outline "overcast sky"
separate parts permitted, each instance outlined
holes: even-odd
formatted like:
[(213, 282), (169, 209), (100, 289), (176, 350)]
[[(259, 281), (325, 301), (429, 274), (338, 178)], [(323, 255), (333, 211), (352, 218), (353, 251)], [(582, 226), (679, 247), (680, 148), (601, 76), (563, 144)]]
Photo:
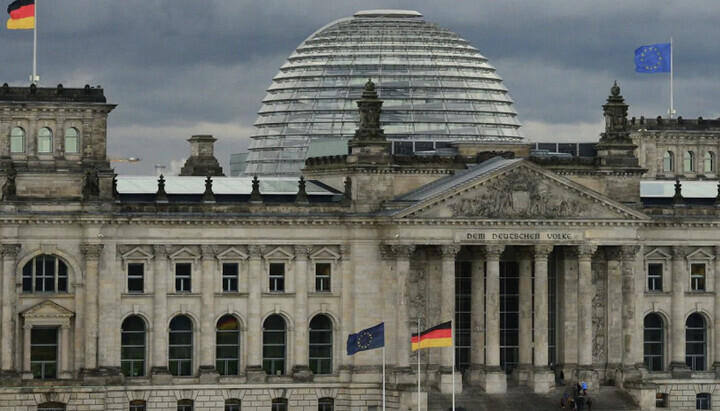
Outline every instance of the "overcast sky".
[[(418, 10), (429, 20), (457, 33), (477, 48), (499, 72), (510, 92), (529, 140), (596, 141), (602, 128), (602, 106), (613, 80), (618, 80), (632, 116), (654, 117), (667, 114), (670, 90), (668, 74), (635, 74), (632, 51), (640, 45), (665, 42), (674, 37), (674, 92), (676, 113), (687, 118), (720, 116), (720, 6), (717, 1), (607, 0), (402, 1), (298, 0), (203, 0), (38, 0), (38, 71), (43, 86), (76, 87), (102, 85), (109, 102), (119, 105), (110, 115), (108, 134), (110, 157), (142, 157), (139, 164), (115, 166), (121, 174), (153, 174), (156, 162), (177, 169), (189, 152), (188, 138), (194, 134), (211, 134), (218, 138), (216, 153), (221, 165), (229, 174), (229, 153), (245, 151), (264, 92), (287, 57), (306, 37), (325, 24), (363, 9), (392, 8)], [(32, 30), (3, 30), (0, 39), (0, 81), (15, 86), (27, 85), (32, 66)]]

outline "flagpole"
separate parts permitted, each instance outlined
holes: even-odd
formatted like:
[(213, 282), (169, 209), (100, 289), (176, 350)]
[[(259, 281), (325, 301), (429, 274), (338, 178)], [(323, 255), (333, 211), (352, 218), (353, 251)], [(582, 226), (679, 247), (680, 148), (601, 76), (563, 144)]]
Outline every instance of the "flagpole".
[(383, 411), (387, 410), (386, 409), (386, 405), (385, 390), (386, 386), (385, 375), (385, 358), (386, 360), (385, 353), (385, 346), (383, 345), (382, 349), (383, 355), (383, 359), (382, 374), (383, 372), (382, 381), (382, 393)]
[(670, 41), (670, 103), (669, 118), (672, 119), (675, 112), (673, 104), (673, 78), (674, 74), (673, 65), (673, 41), (671, 36)]
[(455, 357), (454, 334), (454, 322), (451, 322), (451, 330), (452, 352), (452, 364), (451, 368), (452, 386), (452, 410), (455, 411), (455, 374), (454, 370), (455, 366)]
[(38, 19), (37, 4), (40, 0), (36, 0), (34, 6), (34, 21), (33, 34), (34, 32), (33, 41), (33, 69), (32, 73), (31, 84), (37, 84), (37, 27)]
[[(417, 393), (418, 411), (422, 410), (421, 409), (421, 402), (420, 398), (421, 392), (421, 364), (420, 360), (421, 350), (417, 349), (417, 383), (418, 389)], [(417, 335), (420, 336), (420, 318), (418, 312), (417, 323)]]

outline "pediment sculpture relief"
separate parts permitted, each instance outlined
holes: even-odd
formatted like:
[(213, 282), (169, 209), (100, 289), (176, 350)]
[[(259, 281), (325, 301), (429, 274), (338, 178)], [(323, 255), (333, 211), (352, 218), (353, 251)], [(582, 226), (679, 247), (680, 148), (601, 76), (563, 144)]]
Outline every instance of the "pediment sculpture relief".
[(584, 215), (588, 209), (587, 205), (572, 198), (567, 198), (553, 189), (549, 183), (533, 173), (523, 170), (519, 170), (484, 186), (483, 193), (472, 198), (464, 198), (450, 206), (454, 217), (522, 218), (552, 218), (579, 217)]

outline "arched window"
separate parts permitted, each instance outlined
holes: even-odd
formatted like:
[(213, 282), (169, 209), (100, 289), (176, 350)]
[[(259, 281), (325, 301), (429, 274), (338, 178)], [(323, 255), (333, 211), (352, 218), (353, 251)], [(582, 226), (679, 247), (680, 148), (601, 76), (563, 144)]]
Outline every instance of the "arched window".
[(666, 172), (672, 172), (674, 168), (674, 157), (673, 152), (669, 151), (666, 151), (663, 155), (663, 171)]
[(23, 292), (29, 293), (36, 292), (68, 292), (68, 269), (66, 264), (60, 259), (52, 255), (39, 255), (34, 257), (23, 266), (22, 285)]
[(52, 142), (53, 133), (48, 127), (44, 127), (39, 130), (38, 134), (37, 145), (37, 153), (51, 153), (53, 145)]
[(146, 350), (146, 337), (145, 322), (138, 316), (130, 316), (124, 320), (122, 324), (121, 347), (121, 366), (123, 374), (128, 377), (145, 376)]
[(691, 151), (687, 151), (684, 153), (683, 160), (683, 171), (687, 173), (696, 171), (695, 170), (694, 163), (694, 153)]
[(217, 322), (216, 337), (216, 367), (220, 375), (238, 375), (240, 368), (240, 329), (239, 324), (236, 318), (230, 315), (225, 315)]
[(77, 129), (73, 127), (71, 127), (65, 130), (64, 143), (65, 153), (78, 153), (79, 139), (79, 133)]
[(314, 374), (331, 374), (333, 365), (332, 363), (333, 333), (332, 323), (329, 317), (321, 314), (314, 317), (310, 322), (309, 337), (309, 352), (310, 368)]
[(706, 369), (707, 332), (706, 323), (702, 315), (698, 313), (693, 313), (688, 318), (686, 322), (686, 364), (693, 371), (702, 371)]
[(263, 368), (267, 374), (274, 375), (285, 374), (286, 349), (286, 325), (284, 319), (279, 315), (272, 315), (265, 320), (263, 327)]
[(21, 153), (25, 152), (25, 130), (19, 127), (15, 127), (11, 129), (10, 136), (10, 149), (11, 153)]
[(182, 399), (184, 400), (179, 400), (177, 403), (177, 411), (193, 411), (194, 407), (194, 403), (193, 400), (189, 399)]
[(334, 409), (334, 398), (325, 397), (324, 398), (320, 398), (318, 401), (318, 411), (333, 411)]
[(649, 371), (663, 371), (664, 336), (664, 327), (662, 318), (656, 313), (650, 313), (644, 318), (644, 362)]
[(65, 411), (66, 409), (66, 405), (62, 403), (54, 402), (48, 402), (37, 405), (37, 409), (39, 411)]
[(146, 402), (143, 400), (131, 400), (129, 406), (129, 411), (145, 411), (146, 409)]
[(704, 158), (704, 171), (707, 173), (711, 173), (715, 172), (715, 156), (714, 152), (709, 151), (705, 153)]
[(188, 376), (192, 375), (193, 344), (193, 330), (191, 321), (187, 316), (181, 315), (171, 319), (169, 331), (169, 365), (171, 374), (177, 376)]
[(227, 411), (240, 411), (241, 409), (241, 401), (238, 399), (227, 399), (229, 400), (225, 400), (225, 405), (224, 410)]
[(284, 398), (276, 398), (272, 399), (271, 407), (271, 411), (287, 411), (288, 409), (288, 400)]

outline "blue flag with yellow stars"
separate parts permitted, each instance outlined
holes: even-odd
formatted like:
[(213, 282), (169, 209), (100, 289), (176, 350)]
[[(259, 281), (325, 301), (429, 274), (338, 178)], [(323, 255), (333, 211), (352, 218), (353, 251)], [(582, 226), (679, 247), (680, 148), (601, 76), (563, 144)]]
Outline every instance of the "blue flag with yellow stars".
[(384, 322), (373, 327), (362, 330), (359, 332), (354, 334), (350, 334), (347, 341), (347, 354), (352, 355), (358, 352), (383, 347), (384, 345)]
[(659, 44), (646, 45), (638, 47), (635, 51), (635, 62), (636, 66), (635, 71), (639, 73), (646, 73), (671, 72), (671, 43), (661, 43)]

